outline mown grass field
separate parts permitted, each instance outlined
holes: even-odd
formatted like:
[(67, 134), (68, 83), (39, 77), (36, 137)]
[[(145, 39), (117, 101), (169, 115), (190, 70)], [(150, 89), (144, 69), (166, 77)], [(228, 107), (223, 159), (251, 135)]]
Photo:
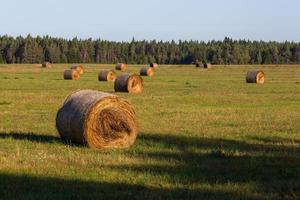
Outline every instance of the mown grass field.
[[(93, 89), (113, 93), (113, 83), (97, 82), (98, 70), (106, 68), (113, 68), (113, 65), (86, 65), (86, 73), (77, 81), (66, 81), (62, 79), (62, 71), (70, 65), (56, 65), (51, 69), (43, 69), (36, 65), (0, 65), (0, 199), (9, 199), (165, 199), (300, 199), (300, 66), (216, 66), (211, 70), (197, 69), (193, 66), (161, 66), (153, 77), (144, 79), (144, 92), (139, 95), (120, 93), (116, 94), (129, 100), (134, 107), (139, 120), (139, 134), (135, 144), (130, 149), (99, 151), (77, 146), (68, 146), (61, 142), (55, 127), (56, 112), (67, 95), (78, 89)], [(264, 69), (267, 78), (265, 85), (245, 84), (245, 73), (251, 69)], [(138, 72), (141, 66), (129, 66), (129, 71)]]

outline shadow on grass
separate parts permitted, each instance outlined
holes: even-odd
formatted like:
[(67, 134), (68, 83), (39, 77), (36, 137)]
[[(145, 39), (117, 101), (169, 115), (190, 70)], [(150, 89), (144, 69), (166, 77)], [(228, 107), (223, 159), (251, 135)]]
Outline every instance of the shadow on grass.
[[(300, 149), (300, 140), (295, 140), (283, 138), (275, 137), (268, 137), (270, 138), (262, 137), (253, 137), (248, 139), (255, 140), (255, 143), (250, 143), (243, 141), (213, 138), (206, 138), (187, 136), (181, 136), (169, 134), (162, 135), (160, 134), (156, 134), (142, 133), (138, 139), (144, 144), (151, 144), (163, 146), (166, 148), (176, 148), (183, 151), (194, 148), (200, 150), (206, 149), (213, 150), (219, 149), (232, 150), (236, 150), (248, 153), (255, 153), (259, 152), (268, 153), (277, 153), (282, 154), (283, 152), (288, 153), (299, 153)], [(284, 143), (294, 143), (294, 146), (286, 145)]]
[(169, 199), (205, 199), (209, 198), (220, 199), (239, 199), (239, 196), (230, 192), (216, 192), (194, 189), (195, 190), (187, 189), (167, 189), (156, 187), (150, 187), (125, 183), (115, 183), (99, 182), (75, 180), (67, 180), (55, 178), (41, 178), (29, 176), (2, 174), (0, 174), (0, 193), (1, 199), (146, 199), (164, 200)]
[[(149, 186), (124, 183), (91, 182), (76, 180), (67, 180), (43, 177), (39, 178), (34, 177), (0, 174), (0, 196), (11, 199), (21, 197), (25, 199), (63, 199), (67, 198), (92, 199), (300, 199), (300, 141), (281, 138), (263, 138), (257, 137), (246, 141), (218, 139), (169, 135), (141, 133), (137, 140), (136, 148), (125, 152), (130, 157), (136, 157), (146, 160), (148, 164), (128, 164), (114, 165), (110, 164), (103, 167), (126, 174), (130, 172), (138, 177), (148, 176), (152, 179), (158, 177), (166, 183), (179, 186), (177, 189), (171, 189), (161, 186)], [(14, 133), (0, 133), (0, 138), (10, 138), (47, 143), (62, 142), (58, 137), (38, 135), (30, 133), (26, 134)], [(227, 187), (221, 190), (221, 186)], [(205, 190), (206, 186), (211, 189)]]
[(12, 138), (12, 139), (28, 141), (32, 142), (45, 143), (55, 143), (62, 142), (62, 140), (58, 137), (47, 135), (43, 135), (32, 133), (22, 133), (12, 132), (8, 133), (4, 132), (0, 132), (0, 139)]
[[(250, 184), (254, 186), (254, 191), (266, 198), (278, 198), (280, 199), (289, 198), (293, 199), (300, 198), (300, 141), (294, 141), (293, 146), (287, 145), (276, 145), (281, 138), (269, 138), (267, 141), (264, 137), (261, 142), (249, 143), (241, 141), (192, 137), (177, 136), (171, 135), (147, 134), (141, 134), (138, 143), (146, 150), (135, 151), (133, 155), (146, 159), (148, 158), (165, 163), (174, 163), (170, 165), (158, 163), (159, 164), (143, 164), (134, 166), (130, 165), (114, 166), (110, 166), (113, 170), (128, 171), (132, 171), (138, 174), (148, 173), (167, 177), (168, 181), (175, 184), (179, 182), (186, 185), (194, 184), (199, 185), (204, 184), (208, 184), (212, 185), (217, 184), (242, 184)], [(156, 150), (148, 151), (150, 147)], [(286, 142), (286, 138), (281, 140)]]
[(49, 80), (62, 81), (67, 81), (63, 78), (52, 78), (54, 79), (49, 79)]

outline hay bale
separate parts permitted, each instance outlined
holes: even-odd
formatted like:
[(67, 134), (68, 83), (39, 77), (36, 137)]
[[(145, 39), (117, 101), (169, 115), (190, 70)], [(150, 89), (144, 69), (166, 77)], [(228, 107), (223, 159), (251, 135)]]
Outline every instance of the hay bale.
[(115, 81), (117, 76), (116, 75), (115, 71), (111, 70), (103, 70), (99, 72), (98, 76), (98, 80), (101, 81), (108, 81), (112, 82)]
[(67, 69), (66, 71), (65, 69), (63, 76), (65, 80), (77, 80), (81, 77), (80, 76), (77, 70)]
[(126, 148), (132, 145), (135, 141), (138, 131), (137, 121), (135, 113), (131, 105), (124, 99), (114, 95), (102, 92), (91, 90), (80, 90), (70, 95), (65, 101), (62, 107), (58, 110), (56, 118), (56, 127), (61, 137), (65, 142), (84, 145), (94, 149)]
[(213, 66), (209, 63), (204, 63), (204, 68), (207, 69), (211, 69), (212, 67)]
[(156, 63), (150, 63), (150, 67), (155, 68), (159, 67), (158, 66), (158, 64)]
[(140, 76), (135, 74), (131, 74), (125, 73), (126, 74), (122, 74), (116, 78), (114, 86), (115, 92), (122, 92), (137, 93), (141, 93), (143, 89), (143, 80)]
[(198, 68), (202, 66), (204, 67), (202, 63), (198, 62), (196, 62), (195, 65), (196, 68)]
[(143, 76), (153, 76), (154, 74), (154, 69), (151, 67), (143, 67), (140, 71), (140, 75)]
[(42, 63), (42, 67), (45, 68), (52, 68), (52, 63), (47, 61), (46, 61)]
[(84, 73), (84, 69), (83, 65), (73, 65), (75, 66), (71, 66), (70, 69), (75, 70), (80, 74), (80, 75)]
[(263, 71), (248, 71), (246, 75), (246, 82), (248, 83), (252, 83), (263, 84), (265, 80), (265, 75)]
[(122, 71), (126, 71), (127, 67), (127, 65), (123, 63), (118, 63), (117, 65), (116, 63), (115, 70)]

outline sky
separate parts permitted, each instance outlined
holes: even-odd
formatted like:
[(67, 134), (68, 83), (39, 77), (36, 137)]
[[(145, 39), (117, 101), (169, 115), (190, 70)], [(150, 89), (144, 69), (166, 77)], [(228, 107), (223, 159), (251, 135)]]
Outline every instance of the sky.
[(202, 41), (217, 40), (222, 40), (226, 37), (237, 39), (242, 39), (272, 41), (300, 41), (300, 0), (0, 0), (0, 35), (23, 36), (30, 34), (33, 36), (40, 35), (40, 36), (49, 35), (55, 37), (71, 38), (76, 37), (84, 39), (88, 38), (118, 41), (131, 41), (133, 37), (137, 40), (162, 40), (166, 41), (175, 40), (198, 40)]

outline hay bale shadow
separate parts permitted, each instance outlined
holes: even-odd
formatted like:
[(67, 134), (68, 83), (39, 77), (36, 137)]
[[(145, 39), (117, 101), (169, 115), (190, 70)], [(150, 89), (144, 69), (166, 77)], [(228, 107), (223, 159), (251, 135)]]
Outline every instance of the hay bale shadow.
[(44, 143), (60, 143), (61, 141), (61, 139), (59, 137), (47, 135), (43, 135), (29, 132), (30, 133), (12, 132), (0, 132), (0, 139), (4, 139), (11, 138), (17, 140), (21, 140), (33, 142)]
[(131, 199), (135, 200), (142, 199), (148, 200), (183, 199), (206, 199), (210, 197), (221, 199), (223, 198), (228, 199), (239, 199), (237, 195), (231, 192), (214, 192), (197, 189), (169, 189), (156, 186), (149, 186), (125, 183), (115, 183), (75, 180), (68, 180), (60, 178), (40, 177), (35, 177), (27, 175), (15, 175), (0, 173), (0, 195), (2, 199), (78, 199)]
[[(281, 145), (269, 143), (257, 143), (253, 144), (242, 141), (193, 137), (180, 136), (142, 133), (138, 139), (138, 145), (150, 147), (155, 146), (159, 147), (157, 151), (137, 151), (132, 155), (137, 157), (179, 163), (174, 166), (155, 164), (151, 165), (147, 164), (136, 165), (110, 166), (113, 170), (127, 171), (131, 171), (138, 174), (148, 173), (166, 177), (176, 177), (176, 179), (170, 178), (169, 182), (188, 184), (199, 184), (208, 183), (212, 185), (217, 184), (225, 184), (229, 183), (236, 184), (243, 184), (252, 183), (256, 185), (257, 192), (261, 197), (268, 198), (291, 198), (300, 197), (300, 167), (300, 141), (294, 146)], [(241, 194), (240, 198), (243, 198), (245, 194)], [(168, 149), (177, 149), (174, 152)], [(275, 138), (276, 142), (281, 138)], [(147, 147), (139, 149), (147, 149)]]

